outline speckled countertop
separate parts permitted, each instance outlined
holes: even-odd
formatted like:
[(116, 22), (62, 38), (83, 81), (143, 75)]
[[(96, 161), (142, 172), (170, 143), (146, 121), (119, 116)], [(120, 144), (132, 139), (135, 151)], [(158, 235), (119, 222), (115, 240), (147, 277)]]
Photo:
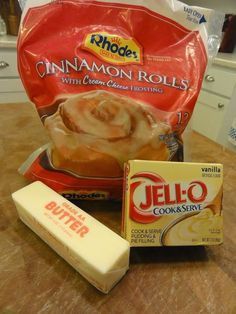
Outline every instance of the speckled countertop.
[[(17, 169), (31, 152), (46, 142), (47, 138), (35, 111), (31, 104), (0, 104), (0, 158), (1, 162), (0, 175), (0, 313), (10, 314), (17, 313), (29, 314), (40, 313), (84, 313), (170, 313), (193, 314), (198, 313), (225, 314), (236, 313), (236, 227), (236, 196), (235, 189), (236, 179), (235, 154), (227, 151), (223, 151), (220, 146), (195, 133), (192, 136), (192, 153), (194, 161), (215, 162), (222, 162), (224, 166), (225, 177), (224, 184), (224, 244), (220, 246), (207, 247), (141, 248), (131, 250), (130, 270), (117, 286), (107, 295), (100, 293), (83, 278), (18, 219), (15, 207), (11, 198), (11, 193), (26, 185), (27, 181), (17, 173)], [(103, 203), (81, 202), (80, 206), (119, 234), (121, 215), (121, 203)]]
[(17, 42), (17, 36), (7, 35), (3, 35), (5, 36), (0, 36), (0, 48), (16, 48)]
[(216, 57), (213, 62), (215, 64), (229, 68), (236, 69), (236, 53), (218, 53)]

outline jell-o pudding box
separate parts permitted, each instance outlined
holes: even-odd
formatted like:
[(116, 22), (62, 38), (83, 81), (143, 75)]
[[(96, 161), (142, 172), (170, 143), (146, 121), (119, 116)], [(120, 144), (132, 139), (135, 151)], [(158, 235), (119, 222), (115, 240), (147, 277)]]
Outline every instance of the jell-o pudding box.
[(223, 181), (223, 166), (219, 164), (176, 162), (165, 162), (133, 160), (127, 163), (125, 167), (123, 208), (122, 217), (122, 234), (125, 239), (129, 241), (131, 246), (135, 247), (152, 246), (181, 246), (214, 245), (223, 243), (223, 224), (222, 203)]

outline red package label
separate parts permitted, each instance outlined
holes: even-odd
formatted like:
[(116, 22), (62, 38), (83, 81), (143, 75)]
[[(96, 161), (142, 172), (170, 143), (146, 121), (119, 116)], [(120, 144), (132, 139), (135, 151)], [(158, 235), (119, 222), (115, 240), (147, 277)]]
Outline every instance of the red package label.
[(58, 191), (85, 191), (89, 194), (101, 191), (108, 193), (105, 198), (120, 195), (124, 163), (128, 160), (136, 159), (151, 160), (182, 160), (183, 146), (181, 136), (190, 118), (201, 87), (203, 76), (207, 62), (207, 55), (203, 41), (198, 31), (188, 29), (170, 18), (142, 6), (91, 1), (57, 1), (28, 10), (21, 27), (18, 45), (18, 62), (20, 75), (30, 99), (34, 103), (51, 139), (52, 143), (24, 174), (31, 179), (40, 179), (49, 185), (53, 181), (53, 188)]

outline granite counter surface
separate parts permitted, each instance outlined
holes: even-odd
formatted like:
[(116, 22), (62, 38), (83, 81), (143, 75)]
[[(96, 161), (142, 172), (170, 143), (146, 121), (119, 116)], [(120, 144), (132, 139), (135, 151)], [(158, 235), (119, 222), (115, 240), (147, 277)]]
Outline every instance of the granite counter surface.
[[(0, 173), (0, 302), (0, 313), (8, 314), (19, 313), (29, 314), (40, 313), (139, 313), (220, 313), (236, 313), (236, 227), (236, 154), (227, 151), (223, 151), (221, 147), (196, 133), (192, 135), (192, 149), (193, 161), (212, 162), (220, 162), (224, 164), (224, 244), (219, 246), (205, 247), (147, 248), (131, 249), (130, 269), (127, 274), (115, 288), (107, 295), (100, 293), (42, 241), (18, 219), (15, 207), (10, 194), (28, 183), (17, 171), (22, 162), (37, 148), (47, 142), (47, 137), (36, 113), (31, 104), (18, 104), (0, 104), (0, 158), (1, 162)], [(120, 232), (121, 208), (121, 203), (103, 202), (81, 202), (80, 206), (116, 232)]]

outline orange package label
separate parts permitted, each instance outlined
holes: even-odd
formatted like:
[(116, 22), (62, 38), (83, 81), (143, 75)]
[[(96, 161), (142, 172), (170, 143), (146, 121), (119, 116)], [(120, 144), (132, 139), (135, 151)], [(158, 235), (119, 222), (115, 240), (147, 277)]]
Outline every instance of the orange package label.
[(223, 166), (219, 164), (164, 162), (143, 161), (136, 160), (127, 162), (125, 172), (123, 210), (122, 233), (125, 238), (129, 241), (131, 246), (171, 246), (194, 245), (210, 245), (222, 243), (223, 239), (222, 194), (223, 192)]

